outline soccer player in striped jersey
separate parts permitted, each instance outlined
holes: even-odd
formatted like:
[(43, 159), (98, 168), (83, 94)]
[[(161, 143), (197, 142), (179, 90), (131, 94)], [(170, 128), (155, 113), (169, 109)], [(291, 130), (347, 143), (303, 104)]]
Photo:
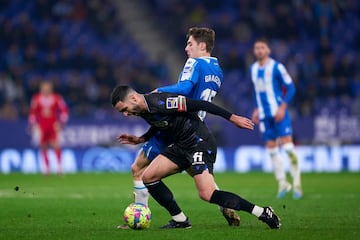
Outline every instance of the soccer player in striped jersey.
[[(267, 39), (259, 39), (255, 41), (253, 50), (257, 61), (251, 65), (250, 73), (255, 92), (256, 102), (256, 107), (253, 112), (252, 119), (254, 122), (259, 124), (259, 128), (266, 146), (268, 152), (273, 163), (275, 177), (278, 182), (278, 191), (277, 198), (283, 198), (293, 187), (293, 198), (298, 199), (302, 198), (301, 175), (298, 160), (294, 147), (292, 136), (292, 130), (291, 119), (287, 108), (295, 93), (295, 87), (291, 77), (288, 73), (284, 65), (270, 57), (271, 50)], [(292, 185), (287, 181), (282, 158), (279, 149), (278, 142), (290, 158), (290, 172), (293, 180)]]
[[(217, 93), (221, 85), (223, 78), (223, 73), (217, 58), (211, 56), (215, 40), (215, 33), (212, 29), (199, 27), (194, 27), (189, 29), (187, 36), (187, 43), (185, 48), (188, 58), (179, 77), (177, 84), (161, 87), (154, 90), (154, 92), (163, 92), (179, 94), (198, 100), (203, 100), (211, 102)], [(151, 161), (168, 145), (169, 137), (159, 132), (143, 144), (132, 166), (132, 170), (134, 185), (135, 202), (141, 203), (148, 205), (149, 192), (141, 180), (142, 174)], [(220, 207), (220, 210), (227, 221), (229, 225), (239, 226), (240, 222), (240, 218), (234, 210)], [(204, 120), (206, 113), (204, 110), (197, 113), (201, 120)], [(185, 221), (185, 215), (176, 216), (177, 221)], [(126, 228), (125, 224), (117, 227), (120, 228)]]

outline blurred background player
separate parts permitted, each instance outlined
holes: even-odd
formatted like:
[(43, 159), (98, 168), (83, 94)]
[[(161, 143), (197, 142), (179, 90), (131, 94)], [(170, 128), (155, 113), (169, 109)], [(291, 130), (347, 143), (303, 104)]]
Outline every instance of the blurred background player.
[[(188, 58), (178, 79), (178, 83), (173, 85), (158, 88), (153, 92), (165, 92), (179, 94), (195, 99), (199, 99), (211, 102), (217, 93), (221, 85), (223, 78), (223, 73), (217, 58), (211, 56), (215, 40), (215, 34), (214, 30), (208, 28), (194, 27), (188, 30), (187, 37), (187, 43), (185, 48)], [(148, 205), (149, 194), (147, 189), (141, 179), (143, 172), (153, 159), (167, 146), (166, 142), (168, 137), (158, 133), (143, 145), (139, 152), (137, 157), (132, 165), (132, 171), (134, 183), (134, 188), (135, 202)], [(240, 218), (234, 210), (220, 207), (220, 210), (230, 225), (234, 225), (238, 226), (240, 222)], [(201, 120), (205, 119), (206, 112), (200, 111), (198, 114)], [(177, 217), (177, 221), (185, 221), (185, 215)], [(127, 228), (127, 225), (121, 225), (117, 228)]]
[(267, 150), (269, 153), (273, 164), (275, 176), (278, 183), (278, 192), (277, 197), (282, 198), (291, 190), (292, 186), (286, 179), (286, 174), (283, 162), (278, 145), (278, 141), (286, 152), (290, 160), (290, 170), (293, 180), (293, 198), (298, 199), (302, 197), (302, 192), (300, 170), (297, 156), (294, 150), (294, 146), (292, 136), (292, 129), (290, 116), (287, 107), (295, 93), (295, 87), (291, 78), (283, 64), (279, 63), (270, 57), (271, 50), (266, 39), (258, 39), (255, 42), (253, 51), (257, 61), (251, 65), (250, 73), (255, 92), (256, 100), (256, 107), (253, 112), (252, 119), (255, 123), (259, 123), (259, 128), (263, 136)]
[(60, 150), (59, 134), (63, 126), (68, 120), (68, 108), (62, 96), (53, 92), (53, 85), (50, 81), (45, 81), (40, 84), (40, 91), (32, 97), (30, 110), (28, 120), (32, 130), (32, 134), (39, 134), (38, 139), (44, 163), (44, 170), (45, 174), (49, 174), (50, 172), (49, 164), (48, 147), (52, 147), (54, 150), (58, 166), (57, 172), (62, 175), (61, 148)]

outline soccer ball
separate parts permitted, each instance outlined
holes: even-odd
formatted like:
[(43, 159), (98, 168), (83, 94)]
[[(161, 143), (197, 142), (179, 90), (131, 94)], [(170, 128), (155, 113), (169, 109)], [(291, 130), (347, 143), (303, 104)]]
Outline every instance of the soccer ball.
[(124, 214), (124, 220), (127, 225), (132, 229), (145, 229), (150, 227), (151, 219), (152, 215), (150, 210), (146, 205), (139, 203), (132, 203), (125, 209)]

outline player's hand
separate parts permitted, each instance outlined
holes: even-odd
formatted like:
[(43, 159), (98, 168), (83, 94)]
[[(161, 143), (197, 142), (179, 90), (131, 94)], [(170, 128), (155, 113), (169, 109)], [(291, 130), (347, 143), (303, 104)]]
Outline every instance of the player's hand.
[(35, 123), (36, 124), (30, 124), (27, 128), (30, 133), (31, 133), (37, 130), (38, 128), (39, 130), (39, 125)]
[(143, 137), (139, 137), (132, 135), (122, 134), (117, 137), (117, 141), (121, 143), (122, 144), (129, 144), (134, 145), (145, 142), (145, 139)]
[(62, 124), (61, 123), (57, 121), (58, 122), (55, 122), (53, 126), (55, 131), (58, 132), (62, 129)]
[(239, 115), (232, 114), (229, 120), (234, 124), (240, 128), (252, 130), (254, 129), (254, 125), (255, 125), (253, 121), (245, 117), (237, 116)]
[(285, 103), (282, 103), (279, 107), (276, 113), (274, 119), (275, 117), (275, 122), (279, 122), (283, 120), (285, 115), (286, 105)]
[(256, 124), (260, 123), (259, 122), (259, 114), (258, 109), (255, 109), (253, 112), (252, 117), (252, 121)]
[(29, 134), (35, 136), (40, 134), (40, 128), (38, 124), (32, 124), (28, 126), (27, 130)]

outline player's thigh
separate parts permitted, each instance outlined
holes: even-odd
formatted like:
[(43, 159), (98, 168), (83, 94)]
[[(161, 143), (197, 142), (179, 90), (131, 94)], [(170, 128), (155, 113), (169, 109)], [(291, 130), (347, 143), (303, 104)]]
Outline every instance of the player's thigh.
[(292, 129), (291, 120), (289, 114), (286, 114), (283, 120), (275, 124), (276, 137), (279, 138), (284, 138), (284, 140), (286, 140), (285, 138), (292, 135)]
[(274, 119), (270, 118), (268, 119), (264, 119), (260, 120), (259, 125), (259, 129), (262, 135), (262, 139), (264, 142), (273, 141), (277, 138), (276, 134), (276, 130), (274, 126)]
[(215, 183), (214, 178), (212, 174), (211, 175), (207, 169), (200, 174), (195, 175), (193, 178), (195, 182), (196, 187), (198, 191), (200, 198), (206, 201), (210, 201), (210, 199), (212, 195), (215, 190)]
[(51, 145), (49, 146), (53, 147), (53, 145), (54, 133), (51, 127), (46, 126), (42, 126), (41, 128), (40, 141), (40, 145), (45, 146)]
[(163, 142), (159, 135), (156, 135), (152, 137), (146, 142), (141, 146), (141, 151), (143, 151), (146, 157), (149, 161), (151, 161), (157, 157), (166, 147), (166, 145), (164, 141)]
[(178, 172), (179, 169), (177, 165), (164, 155), (160, 154), (151, 162), (144, 172), (142, 176), (142, 178), (143, 182), (148, 183), (156, 181), (173, 174)]
[(48, 141), (51, 147), (55, 149), (61, 148), (60, 147), (60, 133), (58, 132), (52, 132), (49, 135), (49, 137)]

